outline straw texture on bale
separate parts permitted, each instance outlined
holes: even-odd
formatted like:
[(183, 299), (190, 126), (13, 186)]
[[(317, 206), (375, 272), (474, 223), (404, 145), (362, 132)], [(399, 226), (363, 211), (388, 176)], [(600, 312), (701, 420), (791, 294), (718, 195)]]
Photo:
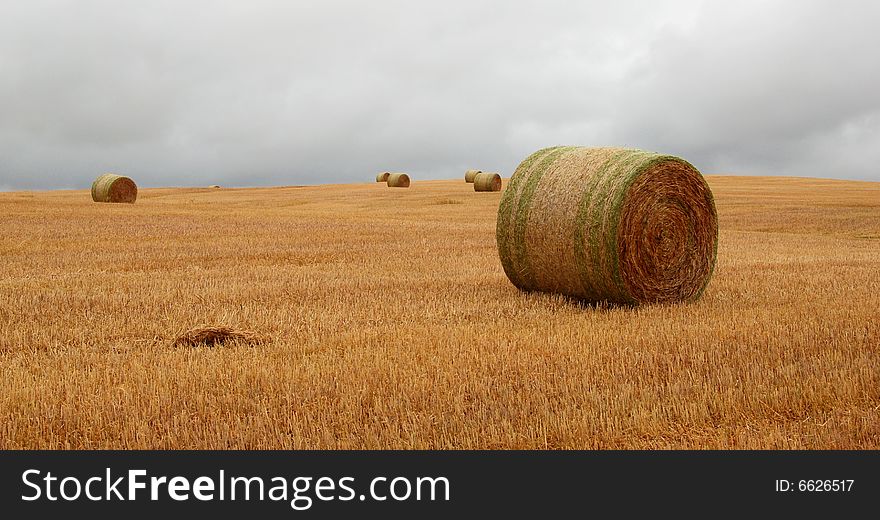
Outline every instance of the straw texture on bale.
[(387, 186), (392, 187), (401, 187), (405, 188), (410, 186), (410, 180), (409, 176), (405, 173), (390, 173), (387, 179)]
[(383, 172), (376, 175), (376, 182), (387, 182), (387, 180), (390, 174), (390, 172)]
[(500, 202), (496, 228), (496, 241), (504, 271), (513, 284), (520, 289), (562, 294), (588, 302), (604, 302), (634, 305), (655, 302), (693, 301), (699, 298), (709, 281), (715, 265), (718, 233), (717, 217), (712, 193), (699, 171), (683, 159), (634, 149), (610, 148), (553, 147), (537, 151), (523, 161), (512, 176)]
[(494, 192), (501, 191), (502, 181), (500, 174), (491, 172), (487, 172), (485, 173), (480, 173), (476, 175), (473, 182), (475, 191), (480, 192)]
[(137, 187), (133, 180), (127, 177), (109, 173), (99, 176), (93, 183), (91, 189), (92, 201), (99, 202), (126, 203), (134, 203), (137, 197)]
[(465, 181), (468, 183), (473, 183), (475, 176), (483, 172), (480, 170), (472, 169), (465, 171)]

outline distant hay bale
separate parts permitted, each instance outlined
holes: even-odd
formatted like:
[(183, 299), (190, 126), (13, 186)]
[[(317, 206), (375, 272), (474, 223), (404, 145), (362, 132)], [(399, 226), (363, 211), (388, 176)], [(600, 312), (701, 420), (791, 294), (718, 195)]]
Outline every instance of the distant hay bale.
[(496, 241), (504, 271), (512, 283), (522, 290), (558, 293), (585, 301), (633, 304), (697, 300), (707, 286), (715, 265), (718, 233), (717, 217), (712, 193), (699, 171), (683, 159), (639, 150), (615, 148), (553, 147), (537, 151), (523, 161), (512, 176), (500, 202), (496, 228)]
[(405, 188), (410, 186), (410, 180), (409, 176), (405, 173), (390, 173), (387, 179), (387, 186), (392, 187), (400, 187)]
[(494, 192), (501, 191), (502, 181), (500, 174), (492, 172), (487, 172), (485, 173), (480, 173), (475, 176), (473, 182), (475, 191), (480, 192)]
[(220, 185), (210, 185), (209, 188), (217, 189), (221, 187)]
[(182, 333), (174, 339), (172, 346), (177, 347), (217, 346), (232, 343), (254, 345), (262, 342), (264, 340), (257, 334), (250, 331), (240, 330), (229, 327), (221, 326), (216, 327), (198, 327)]
[(482, 173), (482, 170), (471, 169), (470, 170), (466, 170), (465, 175), (465, 182), (468, 183), (473, 183), (476, 175)]
[(123, 203), (134, 203), (137, 197), (137, 187), (133, 180), (129, 178), (111, 173), (100, 175), (93, 183), (91, 189), (91, 193), (93, 201), (98, 202)]
[(387, 180), (390, 174), (390, 172), (381, 172), (383, 173), (379, 173), (376, 177), (376, 182), (387, 182)]

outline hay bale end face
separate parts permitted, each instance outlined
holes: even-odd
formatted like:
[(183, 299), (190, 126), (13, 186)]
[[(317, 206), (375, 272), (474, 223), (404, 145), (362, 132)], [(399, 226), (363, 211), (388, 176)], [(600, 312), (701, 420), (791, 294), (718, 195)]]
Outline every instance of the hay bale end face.
[(502, 181), (500, 174), (492, 172), (478, 173), (474, 179), (474, 190), (478, 192), (496, 192), (501, 191)]
[(473, 183), (475, 176), (483, 172), (480, 170), (472, 169), (465, 171), (465, 182), (468, 183)]
[(499, 205), (496, 229), (496, 241), (504, 271), (513, 284), (520, 289), (562, 294), (584, 301), (626, 304), (691, 301), (698, 299), (709, 282), (715, 265), (718, 233), (717, 216), (712, 193), (699, 171), (683, 159), (634, 149), (610, 148), (553, 147), (537, 151), (522, 162), (511, 178)]
[(91, 189), (92, 200), (96, 202), (121, 203), (134, 203), (137, 197), (137, 187), (133, 180), (127, 177), (109, 173), (99, 176), (93, 183)]
[(405, 188), (410, 186), (410, 180), (409, 176), (405, 173), (390, 173), (387, 179), (387, 187), (398, 187)]
[(383, 172), (376, 175), (376, 182), (387, 182), (387, 180), (390, 174), (390, 172)]

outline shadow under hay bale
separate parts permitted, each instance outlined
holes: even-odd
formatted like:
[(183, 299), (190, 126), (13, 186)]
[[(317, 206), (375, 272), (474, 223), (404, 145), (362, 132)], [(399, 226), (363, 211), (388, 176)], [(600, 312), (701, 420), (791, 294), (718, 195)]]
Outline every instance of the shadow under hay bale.
[(134, 203), (137, 197), (137, 187), (133, 180), (127, 177), (109, 173), (99, 176), (93, 183), (91, 189), (91, 195), (94, 202), (121, 203)]
[(172, 347), (197, 347), (204, 346), (208, 347), (221, 346), (229, 344), (242, 344), (252, 346), (257, 345), (266, 341), (258, 334), (251, 331), (241, 330), (228, 327), (218, 326), (220, 327), (200, 327), (194, 328), (182, 333), (175, 338), (172, 343)]
[(480, 170), (474, 169), (470, 169), (465, 172), (465, 182), (468, 183), (473, 183), (476, 176), (483, 172)]

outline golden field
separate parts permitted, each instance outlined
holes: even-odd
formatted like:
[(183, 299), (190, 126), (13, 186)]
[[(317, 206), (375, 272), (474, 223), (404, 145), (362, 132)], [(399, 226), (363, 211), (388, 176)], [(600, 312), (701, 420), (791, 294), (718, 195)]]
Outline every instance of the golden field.
[[(631, 308), (592, 308), (552, 295), (519, 293), (505, 278), (496, 252), (494, 232), (500, 193), (476, 193), (462, 181), (417, 181), (408, 189), (390, 189), (379, 183), (260, 189), (142, 189), (136, 205), (91, 203), (88, 191), (0, 192), (0, 448), (784, 448), (880, 449), (880, 183), (781, 178), (709, 176), (721, 225), (716, 273), (702, 299), (695, 304)], [(204, 348), (174, 347), (174, 336), (197, 325), (225, 325), (257, 332), (265, 341)]]

